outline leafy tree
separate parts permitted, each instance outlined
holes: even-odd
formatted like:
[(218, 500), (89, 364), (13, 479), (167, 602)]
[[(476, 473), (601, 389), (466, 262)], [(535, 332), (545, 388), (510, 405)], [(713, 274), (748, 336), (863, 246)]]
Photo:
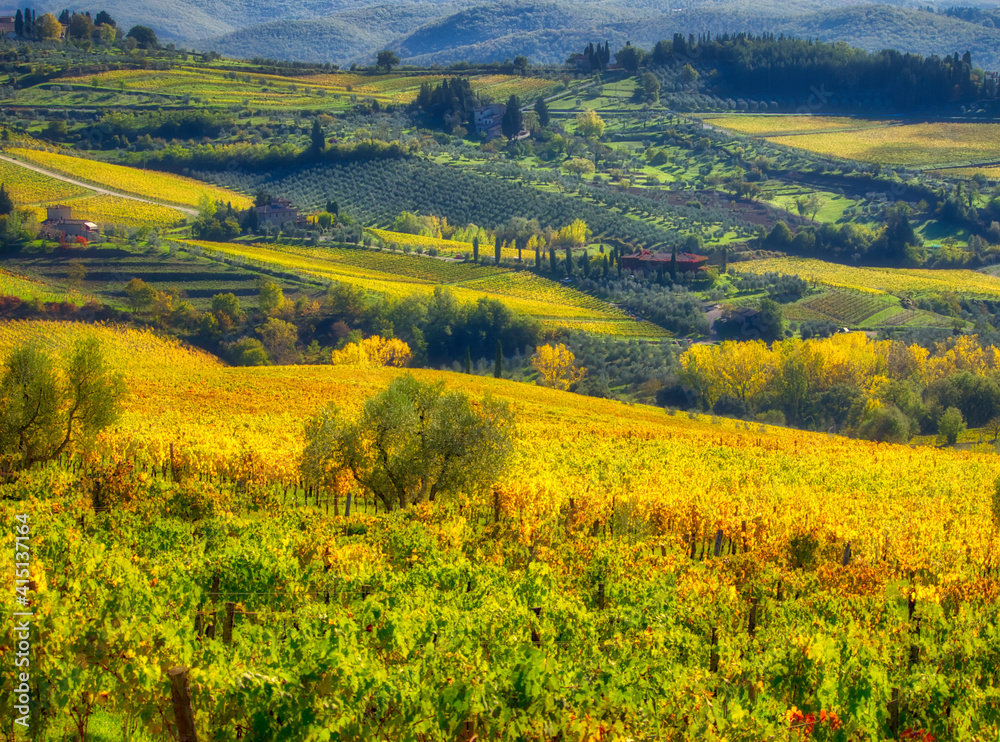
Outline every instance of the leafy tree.
[(326, 138), (321, 123), (317, 117), (313, 122), (311, 134), (311, 145), (313, 152), (320, 153), (324, 151), (326, 147)]
[(280, 284), (262, 278), (258, 280), (258, 306), (261, 311), (269, 315), (281, 309), (285, 304), (285, 299)]
[(224, 317), (233, 323), (239, 322), (243, 314), (239, 298), (234, 294), (229, 292), (213, 295), (211, 303), (211, 311), (217, 318)]
[(117, 27), (116, 23), (110, 14), (103, 10), (100, 10), (97, 14), (94, 20), (95, 25), (108, 25), (112, 27)]
[(464, 393), (445, 391), (443, 382), (425, 384), (408, 375), (394, 380), (385, 391), (366, 400), (360, 416), (351, 420), (335, 405), (327, 408), (307, 423), (305, 433), (306, 444), (302, 460), (303, 475), (314, 481), (329, 482), (345, 473), (384, 504), (389, 510), (460, 493), (477, 495), (488, 490), (508, 468), (517, 437), (510, 405), (487, 396), (476, 406)]
[(519, 55), (514, 57), (513, 64), (515, 70), (519, 72), (524, 73), (527, 69), (529, 65), (529, 59), (525, 56)]
[(228, 345), (228, 351), (231, 363), (238, 366), (269, 366), (270, 360), (266, 349), (260, 340), (245, 337), (234, 343)]
[(501, 122), (501, 131), (508, 140), (512, 140), (516, 138), (522, 130), (523, 120), (523, 116), (520, 107), (520, 101), (516, 95), (511, 95), (506, 105), (504, 113)]
[(1000, 437), (1000, 416), (996, 416), (992, 418), (983, 426), (985, 430), (993, 435), (993, 442), (995, 445)]
[(156, 292), (154, 288), (140, 278), (135, 277), (130, 280), (126, 286), (125, 291), (134, 312), (138, 312), (152, 305)]
[(58, 18), (59, 22), (64, 25), (68, 25), (70, 21), (70, 14), (68, 9), (64, 9), (60, 14)]
[(375, 335), (354, 343), (349, 343), (339, 350), (333, 350), (330, 361), (334, 365), (348, 365), (363, 368), (382, 367), (386, 366), (403, 367), (412, 359), (412, 352), (407, 343), (396, 338), (385, 338)]
[(299, 360), (299, 354), (296, 347), (298, 339), (298, 329), (294, 324), (272, 317), (260, 328), (262, 343), (271, 361), (277, 364), (285, 365), (294, 363)]
[(956, 443), (959, 436), (966, 430), (966, 425), (961, 412), (957, 407), (948, 407), (942, 414), (938, 421), (938, 425), (939, 439), (943, 439), (947, 444), (952, 445)]
[(555, 345), (548, 344), (540, 346), (532, 357), (531, 363), (542, 379), (543, 385), (565, 390), (585, 377), (587, 369), (577, 366), (575, 357), (571, 350), (563, 343)]
[(546, 101), (540, 96), (536, 101), (533, 109), (538, 118), (539, 125), (544, 128), (549, 126), (551, 120), (549, 110)]
[(618, 64), (625, 69), (631, 72), (636, 72), (641, 64), (645, 56), (644, 50), (633, 46), (628, 41), (625, 46), (615, 54), (615, 58)]
[(92, 337), (78, 340), (69, 355), (62, 375), (52, 358), (34, 344), (17, 347), (7, 356), (0, 381), (0, 471), (9, 477), (11, 473), (57, 457), (65, 451), (88, 446), (99, 432), (115, 422), (120, 415), (125, 386), (122, 377), (108, 367), (98, 339)]
[(642, 74), (641, 83), (641, 89), (645, 101), (654, 104), (659, 102), (661, 87), (660, 83), (657, 77), (649, 72)]
[(94, 24), (89, 16), (82, 14), (74, 13), (69, 20), (68, 27), (68, 34), (71, 38), (80, 39), (90, 39), (94, 29)]
[(910, 419), (898, 408), (892, 405), (876, 408), (870, 411), (859, 428), (858, 432), (861, 437), (879, 442), (906, 443), (910, 437)]
[(577, 114), (576, 120), (577, 132), (582, 136), (589, 139), (598, 139), (603, 135), (605, 128), (605, 123), (601, 117), (592, 109), (588, 109)]
[(50, 40), (59, 39), (62, 34), (62, 26), (56, 17), (50, 13), (46, 13), (34, 23), (32, 27), (34, 32), (37, 37), (43, 40)]
[(760, 301), (759, 307), (758, 324), (761, 335), (761, 339), (767, 342), (771, 342), (779, 340), (784, 337), (784, 324), (781, 306), (776, 302), (770, 299), (765, 298)]
[(7, 215), (12, 213), (14, 209), (14, 204), (6, 188), (5, 183), (0, 183), (0, 215)]
[(400, 60), (394, 52), (390, 50), (384, 50), (377, 53), (376, 66), (381, 69), (384, 69), (387, 74), (391, 72), (391, 68), (399, 64)]
[(142, 49), (155, 49), (159, 47), (158, 40), (155, 33), (151, 28), (141, 25), (135, 25), (126, 33), (126, 38), (131, 38), (135, 40), (138, 47)]

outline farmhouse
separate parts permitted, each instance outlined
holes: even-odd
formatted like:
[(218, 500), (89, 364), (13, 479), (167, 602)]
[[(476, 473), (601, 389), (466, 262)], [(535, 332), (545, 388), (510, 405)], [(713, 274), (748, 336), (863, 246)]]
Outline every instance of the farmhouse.
[(72, 218), (71, 207), (66, 205), (47, 206), (47, 219), (41, 224), (41, 229), (44, 233), (56, 237), (60, 236), (67, 237), (83, 237), (89, 240), (100, 236), (100, 230), (95, 222)]
[[(634, 271), (639, 270), (656, 271), (660, 268), (669, 269), (672, 257), (670, 253), (654, 253), (646, 249), (640, 249), (637, 253), (621, 256), (620, 261), (623, 269)], [(682, 272), (705, 271), (709, 257), (680, 252), (676, 256), (676, 269)]]
[(500, 137), (502, 134), (501, 127), (501, 123), (506, 110), (506, 104), (502, 103), (494, 103), (489, 105), (476, 107), (473, 110), (473, 122), (476, 134), (484, 134), (489, 137)]
[(288, 199), (282, 198), (273, 198), (269, 204), (254, 207), (257, 213), (258, 225), (262, 227), (269, 224), (280, 226), (291, 223), (297, 225), (305, 223), (305, 218), (299, 214), (297, 208), (293, 207)]

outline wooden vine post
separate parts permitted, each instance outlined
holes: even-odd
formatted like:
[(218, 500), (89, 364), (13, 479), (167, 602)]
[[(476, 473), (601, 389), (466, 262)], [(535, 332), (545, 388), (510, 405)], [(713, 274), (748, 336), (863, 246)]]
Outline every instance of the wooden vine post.
[(226, 602), (225, 605), (226, 616), (223, 628), (223, 643), (226, 645), (231, 645), (234, 622), (235, 610), (235, 602)]
[(188, 668), (184, 666), (175, 666), (167, 671), (171, 684), (172, 703), (177, 726), (179, 742), (197, 742), (192, 707), (187, 679)]

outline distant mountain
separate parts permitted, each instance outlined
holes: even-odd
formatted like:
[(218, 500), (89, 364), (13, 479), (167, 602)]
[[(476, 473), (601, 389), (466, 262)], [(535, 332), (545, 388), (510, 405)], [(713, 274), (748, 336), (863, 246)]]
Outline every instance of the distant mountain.
[(204, 50), (215, 50), (228, 56), (247, 58), (260, 56), (278, 59), (325, 62), (345, 65), (357, 60), (374, 56), (375, 51), (382, 49), (392, 40), (409, 31), (456, 9), (457, 5), (435, 5), (428, 3), (410, 4), (356, 9), (323, 18), (273, 21), (218, 36), (197, 41), (194, 47)]
[[(875, 5), (846, 0), (764, 0), (752, 3), (710, 0), (593, 0), (583, 3), (505, 0), (484, 5), (478, 0), (374, 0), (370, 6), (363, 0), (176, 0), (166, 3), (143, 0), (107, 0), (102, 5), (126, 28), (137, 23), (151, 26), (163, 40), (240, 57), (264, 56), (293, 60), (368, 64), (380, 48), (394, 48), (405, 63), (446, 64), (458, 61), (493, 61), (524, 54), (537, 63), (558, 63), (590, 41), (608, 39), (614, 49), (629, 41), (647, 47), (676, 33), (771, 32), (847, 43), (873, 51), (888, 47), (928, 55), (970, 51), (977, 65), (1000, 70), (1000, 31), (993, 19), (996, 9), (942, 13), (929, 12), (927, 0), (904, 0), (900, 3)], [(942, 10), (953, 3), (943, 0), (937, 3)], [(39, 10), (61, 10), (40, 5)]]
[[(100, 7), (110, 13), (121, 27), (128, 28), (136, 24), (151, 26), (162, 39), (186, 44), (276, 22), (327, 18), (380, 5), (389, 5), (398, 7), (423, 6), (430, 8), (441, 5), (448, 6), (436, 15), (454, 12), (455, 4), (450, 0), (377, 0), (373, 2), (349, 0), (172, 0), (165, 2), (150, 0), (102, 0)], [(50, 5), (36, 2), (39, 11), (59, 14), (65, 5)], [(419, 18), (407, 31), (425, 22), (427, 18)], [(266, 49), (261, 49), (259, 54), (267, 56)]]

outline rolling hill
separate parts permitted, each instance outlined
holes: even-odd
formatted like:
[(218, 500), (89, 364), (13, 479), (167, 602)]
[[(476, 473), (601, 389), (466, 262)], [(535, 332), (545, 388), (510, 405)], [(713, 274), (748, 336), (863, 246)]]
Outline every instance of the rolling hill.
[[(536, 63), (558, 63), (593, 39), (609, 39), (614, 49), (628, 41), (648, 47), (676, 33), (726, 32), (741, 31), (782, 33), (827, 41), (842, 41), (874, 52), (888, 46), (906, 52), (943, 55), (970, 50), (976, 62), (990, 69), (1000, 67), (1000, 31), (983, 22), (970, 21), (922, 9), (886, 5), (802, 2), (792, 4), (690, 3), (681, 9), (662, 3), (624, 3), (619, 0), (580, 4), (533, 2), (508, 2), (488, 5), (404, 3), (346, 10), (310, 17), (308, 4), (287, 13), (279, 6), (261, 22), (220, 33), (219, 23), (205, 25), (211, 32), (190, 37), (196, 47), (234, 55), (269, 56), (346, 64), (352, 62), (370, 64), (377, 49), (394, 48), (406, 64), (448, 64), (463, 60), (478, 62), (498, 60), (523, 54)], [(243, 16), (251, 20), (263, 14), (254, 11)]]

